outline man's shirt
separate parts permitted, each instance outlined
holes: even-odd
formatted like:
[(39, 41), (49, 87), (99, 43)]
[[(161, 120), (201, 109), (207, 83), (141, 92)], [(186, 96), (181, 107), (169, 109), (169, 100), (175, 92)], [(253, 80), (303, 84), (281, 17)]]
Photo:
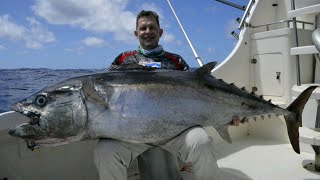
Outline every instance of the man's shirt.
[(182, 57), (179, 55), (165, 51), (162, 48), (158, 51), (149, 53), (145, 53), (139, 49), (140, 50), (128, 51), (124, 52), (117, 56), (113, 62), (111, 66), (125, 64), (139, 64), (144, 66), (148, 66), (157, 68), (168, 69), (186, 71), (190, 68), (189, 67)]

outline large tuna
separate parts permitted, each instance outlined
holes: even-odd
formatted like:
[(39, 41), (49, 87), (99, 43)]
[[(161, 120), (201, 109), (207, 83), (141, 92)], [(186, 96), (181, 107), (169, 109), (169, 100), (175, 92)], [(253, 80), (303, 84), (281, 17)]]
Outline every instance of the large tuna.
[(49, 144), (54, 145), (89, 139), (106, 138), (111, 138), (129, 142), (159, 144), (174, 138), (187, 129), (196, 126), (213, 126), (226, 141), (231, 142), (230, 136), (227, 129), (234, 115), (244, 120), (253, 117), (276, 115), (285, 115), (289, 137), (295, 151), (299, 154), (299, 134), (298, 129), (301, 124), (301, 113), (305, 104), (315, 87), (309, 87), (286, 109), (280, 108), (270, 102), (249, 93), (233, 85), (228, 84), (211, 76), (211, 71), (216, 63), (210, 63), (192, 72), (187, 72), (164, 70), (143, 69), (137, 70), (115, 71), (72, 78), (46, 88), (26, 99), (15, 104), (12, 109), (30, 118), (30, 122), (20, 125), (9, 131), (11, 135), (25, 139), (31, 146)]

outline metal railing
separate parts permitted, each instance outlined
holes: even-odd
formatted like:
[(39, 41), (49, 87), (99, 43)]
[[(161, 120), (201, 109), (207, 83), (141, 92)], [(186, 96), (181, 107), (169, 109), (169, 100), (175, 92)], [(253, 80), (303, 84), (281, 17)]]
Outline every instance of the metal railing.
[(252, 7), (255, 2), (255, 0), (250, 0), (250, 2), (249, 2), (244, 14), (240, 22), (238, 29), (240, 29), (244, 26), (245, 22), (246, 19), (249, 14), (249, 10), (250, 11)]
[[(300, 67), (300, 56), (298, 55), (296, 55), (296, 66), (297, 82), (297, 86), (301, 86), (301, 82)], [(297, 22), (296, 17), (293, 17), (293, 25), (295, 37), (295, 46), (298, 47), (299, 47), (298, 35), (297, 28)], [(291, 0), (291, 10), (295, 10), (295, 0)]]
[[(293, 27), (294, 20), (290, 19), (287, 20), (282, 20), (275, 22), (268, 23), (259, 25), (252, 25), (251, 27), (253, 28), (266, 27), (266, 30), (268, 31), (271, 29), (269, 28), (272, 24), (273, 25), (279, 24), (286, 23), (288, 28), (290, 27), (290, 24), (291, 22)], [(302, 24), (302, 28), (305, 29), (305, 25), (307, 24), (308, 25), (314, 25), (314, 23), (304, 21), (300, 21), (296, 20), (296, 23), (300, 23)]]

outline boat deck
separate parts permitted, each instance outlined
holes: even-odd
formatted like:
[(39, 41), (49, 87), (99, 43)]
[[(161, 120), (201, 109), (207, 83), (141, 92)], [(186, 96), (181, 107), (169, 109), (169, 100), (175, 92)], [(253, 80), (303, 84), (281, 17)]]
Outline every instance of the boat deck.
[[(269, 139), (265, 139), (260, 137), (248, 136), (234, 140), (233, 144), (223, 143), (219, 143), (216, 147), (216, 156), (218, 160), (218, 164), (223, 174), (223, 179), (226, 180), (300, 180), (320, 180), (320, 172), (309, 171), (303, 167), (314, 161), (314, 154), (303, 152), (300, 154), (296, 154), (293, 150), (290, 144)], [(137, 173), (134, 169), (136, 162), (129, 168), (129, 180), (135, 180), (138, 178)], [(189, 176), (188, 172), (182, 171), (181, 173), (184, 180), (192, 180)]]
[(248, 180), (252, 179), (257, 180), (271, 180), (269, 179), (278, 180), (313, 180), (320, 179), (320, 173), (318, 173), (306, 170), (303, 166), (313, 161), (314, 159), (314, 154), (302, 152), (301, 154), (296, 154), (293, 150), (290, 144), (283, 143), (272, 140), (257, 138), (248, 136), (248, 137), (239, 139), (234, 141), (233, 144), (221, 144), (217, 149), (218, 163), (224, 173), (225, 179)]
[[(233, 144), (221, 143), (216, 146), (216, 156), (218, 159), (218, 164), (222, 171), (224, 179), (229, 180), (287, 180), (320, 180), (320, 173), (309, 171), (302, 167), (314, 160), (314, 154), (303, 152), (299, 155), (292, 150), (291, 145), (277, 141), (248, 136), (234, 140)], [(92, 151), (95, 143), (91, 141), (87, 142), (72, 143), (64, 146), (49, 148), (41, 148), (32, 152), (27, 150), (23, 141), (18, 143), (7, 145), (2, 144), (0, 148), (0, 159), (3, 160), (0, 166), (0, 178), (5, 177), (16, 180), (41, 179), (52, 180), (67, 177), (71, 177), (82, 177), (79, 179), (98, 179), (97, 174), (92, 161)], [(129, 180), (138, 180), (137, 162), (135, 161), (130, 167), (128, 172)], [(181, 173), (184, 180), (189, 180), (188, 173), (183, 170)]]

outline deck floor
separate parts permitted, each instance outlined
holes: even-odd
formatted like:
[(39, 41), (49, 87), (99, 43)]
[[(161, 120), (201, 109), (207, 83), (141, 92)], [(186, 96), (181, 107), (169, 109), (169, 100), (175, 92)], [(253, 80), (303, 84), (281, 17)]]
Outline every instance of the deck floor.
[[(296, 154), (293, 150), (290, 144), (285, 143), (273, 140), (248, 136), (234, 140), (233, 144), (223, 143), (216, 145), (215, 151), (219, 166), (223, 175), (223, 180), (298, 180), (320, 180), (320, 173), (306, 170), (303, 166), (304, 165), (314, 161), (314, 154), (302, 152), (301, 154)], [(129, 180), (137, 180), (138, 176), (134, 167), (138, 166), (134, 163), (129, 170)], [(190, 180), (187, 172), (181, 172), (182, 176), (184, 180)]]
[(231, 144), (224, 143), (219, 145), (216, 149), (219, 167), (221, 168), (224, 173), (225, 179), (244, 180), (254, 179), (255, 180), (293, 180), (320, 180), (320, 173), (310, 171), (306, 170), (303, 166), (308, 163), (313, 162), (314, 158), (314, 154), (302, 152), (301, 154), (296, 154), (293, 150), (290, 144), (279, 142), (273, 140), (254, 137), (246, 136), (248, 137), (237, 139)]

